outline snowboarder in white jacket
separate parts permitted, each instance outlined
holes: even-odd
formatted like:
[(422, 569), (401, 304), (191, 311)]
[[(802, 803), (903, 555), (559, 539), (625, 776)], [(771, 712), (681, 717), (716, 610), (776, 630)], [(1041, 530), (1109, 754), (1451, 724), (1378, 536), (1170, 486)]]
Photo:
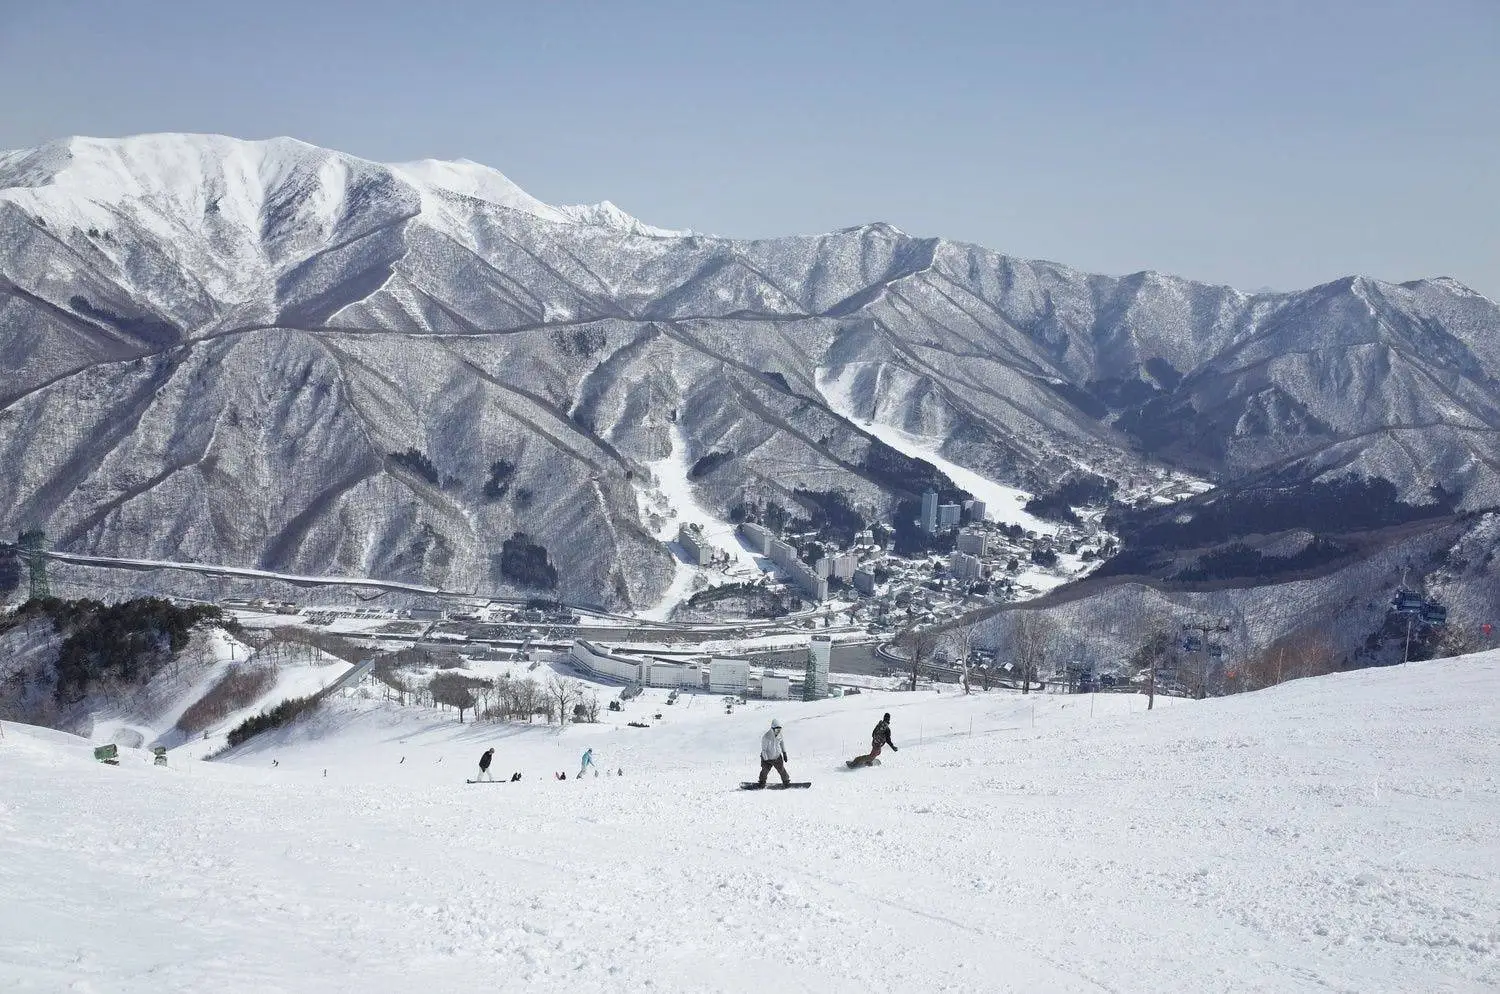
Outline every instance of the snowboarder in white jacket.
[(785, 762), (788, 758), (779, 720), (773, 719), (769, 729), (763, 736), (761, 742), (761, 766), (758, 784), (763, 788), (766, 784), (769, 772), (774, 769), (778, 772), (784, 785), (790, 784), (790, 778), (785, 767)]

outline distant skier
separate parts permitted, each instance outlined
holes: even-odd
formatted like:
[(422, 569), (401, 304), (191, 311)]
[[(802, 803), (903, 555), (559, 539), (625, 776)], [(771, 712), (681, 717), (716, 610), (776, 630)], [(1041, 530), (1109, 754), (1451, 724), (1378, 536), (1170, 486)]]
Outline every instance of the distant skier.
[(580, 770), (575, 779), (581, 779), (587, 769), (594, 766), (592, 755), (592, 749), (588, 747), (582, 756)]
[(853, 768), (871, 765), (878, 757), (884, 747), (888, 746), (894, 751), (899, 751), (891, 739), (890, 724), (891, 717), (889, 713), (885, 713), (872, 732), (872, 747), (869, 753), (855, 758), (847, 762), (847, 766)]
[(493, 780), (493, 776), (489, 772), (494, 752), (494, 748), (488, 748), (481, 756), (479, 760), (479, 768), (480, 772), (479, 779), (484, 779)]
[(784, 785), (788, 785), (791, 781), (784, 764), (788, 757), (779, 720), (773, 719), (768, 730), (763, 736), (761, 742), (761, 764), (758, 784), (764, 788), (770, 771), (774, 769), (778, 772)]

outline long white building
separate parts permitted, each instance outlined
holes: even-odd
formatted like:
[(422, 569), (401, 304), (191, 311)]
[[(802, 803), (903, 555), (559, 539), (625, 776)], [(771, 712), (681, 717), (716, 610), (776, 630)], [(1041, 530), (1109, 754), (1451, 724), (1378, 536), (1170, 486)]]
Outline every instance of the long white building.
[(695, 660), (670, 660), (647, 656), (628, 655), (614, 651), (602, 644), (580, 639), (575, 641), (570, 650), (570, 657), (579, 667), (596, 676), (654, 687), (703, 687), (705, 674), (701, 663)]
[(828, 583), (826, 578), (818, 576), (816, 571), (800, 560), (794, 547), (784, 541), (773, 539), (769, 542), (768, 556), (809, 599), (819, 603), (826, 601), (828, 594)]
[(685, 522), (679, 525), (678, 542), (692, 564), (702, 567), (710, 565), (716, 554), (716, 549), (708, 540), (699, 524)]
[(739, 533), (754, 553), (764, 556), (769, 555), (769, 548), (773, 537), (767, 528), (752, 522), (744, 522), (739, 525)]

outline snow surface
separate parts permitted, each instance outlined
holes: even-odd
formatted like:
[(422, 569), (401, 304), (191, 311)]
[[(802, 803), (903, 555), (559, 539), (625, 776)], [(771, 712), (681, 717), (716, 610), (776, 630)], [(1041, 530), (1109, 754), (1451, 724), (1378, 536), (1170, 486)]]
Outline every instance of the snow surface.
[[(308, 646), (294, 645), (259, 652), (218, 628), (197, 632), (193, 638), (207, 641), (201, 662), (190, 649), (177, 667), (165, 669), (155, 676), (142, 692), (123, 697), (106, 709), (91, 712), (88, 739), (97, 744), (111, 743), (130, 748), (168, 747), (174, 757), (200, 759), (225, 747), (229, 732), (245, 720), (290, 698), (312, 695), (351, 672), (351, 663)], [(271, 670), (272, 677), (266, 689), (257, 697), (193, 734), (176, 727), (186, 711), (216, 686), (236, 666)], [(275, 616), (284, 625), (286, 616)]]
[(279, 664), (275, 670), (274, 681), (268, 690), (248, 705), (230, 713), (195, 737), (189, 738), (171, 750), (173, 757), (199, 759), (213, 754), (226, 746), (229, 732), (249, 718), (269, 709), (286, 700), (315, 694), (350, 672), (353, 667), (347, 661), (319, 651), (311, 651), (302, 659)]
[[(643, 521), (657, 521), (652, 534), (670, 547), (676, 561), (674, 579), (656, 604), (639, 613), (646, 620), (665, 620), (676, 606), (690, 596), (697, 588), (753, 579), (772, 567), (769, 561), (757, 557), (739, 541), (734, 525), (721, 519), (699, 502), (689, 478), (688, 442), (680, 426), (674, 422), (670, 429), (671, 451), (665, 457), (646, 463), (653, 481), (650, 488), (637, 488), (637, 497)], [(689, 565), (677, 540), (679, 524), (698, 523), (710, 544), (731, 557), (728, 570)]]
[(1016, 525), (1039, 534), (1051, 535), (1058, 531), (1057, 525), (1027, 513), (1022, 507), (1033, 495), (1025, 491), (996, 482), (941, 455), (940, 450), (943, 439), (912, 434), (889, 424), (857, 418), (850, 395), (860, 363), (850, 363), (835, 378), (824, 366), (816, 369), (817, 386), (830, 409), (903, 454), (928, 461), (949, 477), (955, 484), (986, 504), (986, 517), (997, 522)]
[[(114, 743), (138, 748), (164, 744), (185, 711), (223, 678), (234, 661), (245, 662), (253, 652), (251, 648), (221, 629), (212, 628), (202, 630), (194, 636), (207, 642), (206, 665), (200, 669), (189, 661), (186, 674), (176, 676), (169, 670), (159, 673), (153, 683), (166, 686), (169, 697), (164, 707), (141, 709), (134, 702), (116, 710), (93, 714), (90, 739), (97, 743)], [(266, 700), (256, 701), (257, 707), (277, 704), (282, 697)], [(219, 734), (219, 745), (227, 733), (227, 728)], [(238, 717), (241, 721), (249, 714)]]
[[(1482, 991), (1500, 986), (1500, 705), (1500, 652), (1299, 682), (1267, 692), (1202, 703), (1167, 701), (1148, 714), (1141, 698), (873, 693), (819, 703), (748, 704), (728, 716), (717, 699), (687, 695), (670, 708), (652, 691), (600, 726), (459, 725), (451, 716), (350, 695), (316, 717), (247, 744), (231, 761), (151, 767), (147, 754), (124, 749), (120, 768), (95, 765), (84, 742), (58, 733), (5, 723), (0, 741), (0, 976), (11, 989), (131, 992), (503, 990), (508, 991)], [(743, 794), (734, 782), (755, 773), (758, 735), (773, 714), (786, 724), (792, 774), (815, 781), (810, 791)], [(888, 709), (899, 748), (877, 768), (849, 774), (840, 766)], [(465, 786), (479, 752), (491, 745), (497, 772), (524, 771), (522, 783)], [(587, 745), (611, 776), (555, 782)]]
[(426, 159), (391, 166), (392, 170), (413, 184), (423, 195), (424, 210), (430, 207), (432, 192), (438, 190), (524, 212), (546, 220), (559, 221), (568, 220), (563, 213), (531, 196), (497, 170), (468, 159), (452, 161)]

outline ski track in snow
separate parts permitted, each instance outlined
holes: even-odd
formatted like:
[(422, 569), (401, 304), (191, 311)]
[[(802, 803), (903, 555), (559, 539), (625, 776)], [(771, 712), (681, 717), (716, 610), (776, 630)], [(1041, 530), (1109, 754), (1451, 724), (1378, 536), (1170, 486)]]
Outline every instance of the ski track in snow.
[[(664, 458), (646, 463), (656, 484), (653, 491), (637, 491), (643, 520), (654, 511), (662, 521), (652, 534), (668, 545), (676, 558), (676, 572), (673, 580), (656, 605), (639, 614), (645, 620), (665, 620), (674, 608), (691, 594), (694, 581), (701, 577), (710, 585), (760, 577), (763, 569), (760, 560), (740, 543), (733, 525), (717, 517), (698, 501), (688, 477), (687, 441), (679, 425), (671, 425), (671, 452)], [(688, 565), (683, 559), (677, 539), (679, 524), (698, 523), (712, 545), (731, 556), (730, 572)]]
[[(97, 766), (79, 738), (7, 723), (0, 744), (0, 976), (10, 989), (132, 992), (471, 990), (476, 983), (504, 991), (1359, 991), (1483, 991), (1500, 985), (1500, 795), (1494, 778), (1500, 651), (1477, 656), (1300, 681), (1270, 691), (1204, 703), (1164, 700), (1149, 714), (1137, 695), (1054, 697), (879, 693), (809, 704), (753, 702), (726, 716), (717, 699), (689, 695), (670, 708), (654, 690), (593, 726), (461, 725), (446, 715), (347, 694), (311, 720), (258, 738), (226, 761), (151, 768), (148, 754), (124, 749), (120, 768)], [(755, 772), (758, 735), (773, 714), (785, 721), (793, 776), (815, 781), (810, 791), (746, 794), (733, 786)], [(892, 711), (898, 751), (875, 770), (843, 771), (881, 710)], [(466, 787), (479, 751), (494, 745), (497, 774), (525, 771), (523, 782)], [(586, 745), (612, 776), (556, 783), (549, 771), (574, 769)], [(629, 729), (623, 720), (645, 716), (654, 728)]]
[(826, 367), (816, 367), (815, 374), (817, 387), (831, 410), (903, 454), (932, 463), (958, 486), (986, 503), (987, 518), (1004, 524), (1015, 524), (1039, 534), (1055, 534), (1058, 529), (1056, 525), (1025, 512), (1022, 506), (1034, 495), (994, 481), (973, 470), (955, 463), (940, 454), (942, 440), (913, 434), (891, 425), (856, 417), (850, 397), (852, 381), (859, 364), (850, 364), (844, 367), (844, 376), (833, 377)]

